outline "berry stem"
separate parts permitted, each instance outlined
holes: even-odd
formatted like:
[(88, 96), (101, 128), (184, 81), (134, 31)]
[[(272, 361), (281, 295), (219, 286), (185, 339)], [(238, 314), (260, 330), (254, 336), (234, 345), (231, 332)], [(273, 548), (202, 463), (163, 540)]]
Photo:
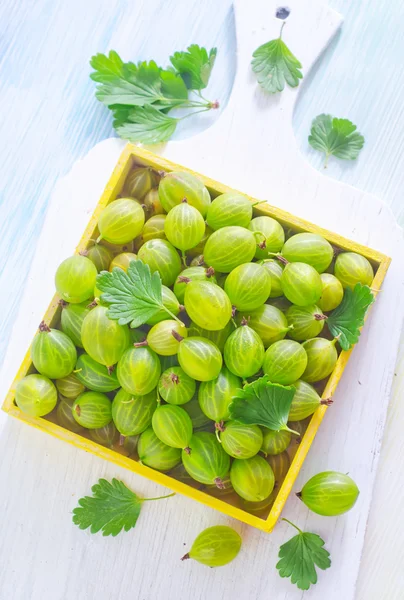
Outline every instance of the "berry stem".
[(225, 489), (225, 485), (222, 479), (223, 478), (217, 477), (214, 480), (215, 485), (220, 489)]
[(332, 398), (329, 398), (325, 399), (321, 399), (320, 404), (323, 405), (329, 406), (333, 404), (333, 400)]
[(51, 330), (47, 324), (46, 325), (45, 321), (41, 321), (40, 325), (39, 326), (39, 331), (41, 332), (45, 332), (49, 333)]
[(185, 252), (186, 251), (181, 251), (181, 255), (182, 261), (184, 265), (185, 268), (187, 268), (188, 264), (187, 266), (186, 257), (187, 259)]
[(215, 274), (215, 269), (212, 267), (208, 267), (206, 270), (206, 276), (209, 278), (214, 276)]
[(317, 313), (313, 315), (316, 321), (326, 320), (329, 318), (326, 315)]
[(174, 330), (172, 330), (171, 333), (174, 338), (179, 342), (180, 342), (185, 338), (179, 334), (179, 333)]
[(142, 342), (134, 343), (133, 346), (136, 347), (148, 346), (148, 342), (147, 339), (143, 340)]
[(182, 561), (189, 559), (190, 559), (190, 557), (189, 553), (187, 553), (181, 558), (181, 562)]

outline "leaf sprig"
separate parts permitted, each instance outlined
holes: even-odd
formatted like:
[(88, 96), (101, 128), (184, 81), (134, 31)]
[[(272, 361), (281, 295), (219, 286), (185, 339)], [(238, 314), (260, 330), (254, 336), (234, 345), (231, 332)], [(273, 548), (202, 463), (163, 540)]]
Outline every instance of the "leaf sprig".
[(282, 39), (282, 33), (285, 23), (283, 23), (280, 32), (279, 38), (270, 41), (262, 45), (253, 52), (252, 69), (256, 74), (259, 85), (267, 92), (272, 94), (283, 91), (286, 84), (292, 87), (297, 87), (303, 76), (301, 70), (302, 66), (300, 62), (289, 49)]
[(287, 387), (269, 382), (269, 377), (266, 375), (253, 382), (245, 385), (243, 389), (237, 390), (236, 394), (229, 408), (230, 414), (230, 418), (245, 424), (253, 424), (262, 426), (275, 431), (285, 430), (298, 434), (298, 432), (291, 430), (287, 425), (290, 408), (295, 392), (295, 387)]
[(325, 154), (325, 160), (324, 167), (327, 168), (329, 157), (334, 156), (337, 158), (348, 160), (355, 160), (363, 146), (365, 141), (363, 136), (357, 130), (357, 126), (347, 119), (342, 119), (333, 117), (327, 114), (321, 114), (313, 120), (310, 134), (308, 140), (311, 146), (315, 149)]
[[(92, 57), (90, 63), (94, 70), (90, 77), (97, 83), (96, 98), (112, 110), (114, 118), (113, 125), (120, 136), (133, 142), (154, 143), (166, 141), (172, 136), (179, 121), (195, 113), (189, 113), (177, 119), (166, 114), (174, 108), (197, 108), (201, 112), (218, 107), (218, 103), (206, 100), (200, 92), (207, 86), (217, 53), (216, 48), (212, 48), (208, 53), (206, 49), (195, 44), (188, 47), (187, 51), (174, 53), (170, 58), (172, 65), (166, 69), (160, 67), (153, 61), (146, 61), (136, 64), (132, 62), (124, 63), (116, 51), (110, 51), (108, 55), (98, 54)], [(197, 93), (189, 98), (189, 91)]]
[(109, 318), (116, 320), (122, 325), (130, 323), (131, 328), (135, 328), (145, 323), (159, 311), (164, 310), (175, 320), (184, 325), (163, 303), (162, 296), (162, 282), (158, 272), (151, 273), (149, 266), (140, 260), (134, 260), (129, 263), (127, 272), (117, 268), (111, 272), (103, 271), (97, 276), (96, 285), (102, 293), (101, 298), (109, 307), (107, 314)]
[(368, 308), (374, 301), (374, 297), (371, 290), (368, 286), (357, 283), (353, 290), (346, 288), (343, 299), (340, 305), (332, 311), (327, 320), (327, 326), (334, 337), (337, 337), (340, 345), (343, 350), (349, 350), (353, 345), (357, 343), (360, 335), (360, 328), (364, 325), (364, 321)]
[(80, 529), (85, 529), (89, 528), (92, 534), (99, 532), (101, 530), (104, 536), (110, 535), (115, 536), (119, 534), (122, 530), (128, 531), (136, 525), (141, 509), (143, 502), (164, 499), (175, 495), (174, 493), (164, 496), (153, 498), (142, 498), (133, 492), (121, 481), (114, 478), (111, 482), (101, 478), (99, 482), (92, 487), (93, 496), (86, 496), (78, 500), (79, 506), (73, 510), (73, 523), (77, 525)]
[(282, 519), (297, 529), (298, 534), (281, 546), (278, 555), (280, 559), (276, 566), (281, 577), (290, 577), (292, 583), (302, 590), (308, 590), (311, 584), (317, 583), (317, 577), (316, 566), (324, 571), (331, 566), (330, 553), (323, 547), (325, 543), (319, 535), (302, 531), (295, 525), (285, 518)]

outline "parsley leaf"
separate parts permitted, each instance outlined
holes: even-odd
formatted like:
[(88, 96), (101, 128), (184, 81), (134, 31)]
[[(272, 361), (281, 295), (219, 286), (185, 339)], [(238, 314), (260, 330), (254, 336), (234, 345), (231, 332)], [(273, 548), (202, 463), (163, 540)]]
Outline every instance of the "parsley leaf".
[(291, 387), (287, 387), (269, 382), (269, 377), (266, 375), (253, 382), (244, 386), (243, 390), (238, 390), (229, 407), (230, 414), (230, 418), (245, 424), (254, 424), (263, 426), (275, 431), (285, 430), (297, 433), (289, 428), (287, 424), (290, 408), (295, 392), (295, 388)]
[(292, 583), (296, 584), (299, 589), (304, 590), (308, 590), (311, 584), (317, 583), (317, 579), (316, 566), (324, 571), (331, 566), (330, 553), (323, 547), (325, 542), (316, 534), (301, 531), (298, 527), (286, 519), (283, 519), (298, 530), (299, 533), (281, 546), (278, 555), (280, 559), (276, 566), (281, 577), (290, 577)]
[(327, 166), (328, 160), (331, 155), (341, 159), (352, 160), (356, 159), (365, 142), (364, 138), (360, 133), (356, 131), (357, 127), (350, 121), (346, 119), (333, 118), (331, 115), (321, 114), (313, 120), (310, 134), (308, 140), (311, 146), (315, 149), (325, 153), (325, 167)]
[(140, 142), (147, 144), (151, 144), (164, 142), (170, 139), (176, 128), (178, 119), (169, 116), (151, 106), (137, 107), (133, 108), (124, 116), (122, 109), (114, 112), (114, 126), (119, 136), (133, 143)]
[(115, 51), (111, 50), (109, 56), (99, 53), (92, 57), (90, 64), (96, 71), (89, 76), (95, 81), (101, 83), (106, 83), (113, 82), (118, 78), (123, 77), (123, 69), (124, 63)]
[(158, 272), (151, 273), (149, 266), (138, 260), (132, 260), (126, 273), (122, 269), (114, 268), (112, 272), (102, 271), (97, 277), (96, 286), (102, 293), (101, 297), (102, 301), (109, 305), (108, 314), (109, 318), (116, 320), (122, 325), (130, 323), (131, 328), (136, 328), (143, 324), (152, 317), (160, 310), (164, 310), (174, 319), (181, 323), (164, 305), (162, 299), (162, 285), (160, 276)]
[(281, 38), (284, 24), (283, 23), (279, 38), (270, 41), (262, 45), (253, 52), (252, 69), (256, 73), (259, 85), (266, 91), (270, 93), (282, 92), (286, 83), (291, 87), (297, 87), (303, 76), (301, 72), (302, 66), (300, 62), (293, 54)]
[(86, 496), (78, 500), (79, 506), (73, 510), (73, 522), (81, 529), (86, 529), (90, 527), (91, 533), (96, 533), (101, 530), (104, 536), (110, 535), (115, 536), (119, 534), (122, 530), (128, 531), (136, 525), (140, 512), (143, 501), (157, 500), (170, 497), (176, 494), (171, 494), (157, 498), (141, 498), (125, 486), (124, 483), (114, 478), (111, 483), (102, 478), (92, 488), (93, 496)]
[(181, 76), (187, 88), (193, 90), (200, 90), (206, 88), (209, 81), (210, 75), (214, 65), (217, 53), (217, 48), (212, 48), (208, 53), (206, 49), (195, 44), (187, 47), (187, 51), (180, 52), (176, 52), (170, 58), (171, 63)]
[(334, 337), (338, 337), (339, 344), (343, 350), (349, 350), (353, 345), (357, 343), (360, 335), (360, 328), (364, 325), (364, 321), (368, 308), (374, 301), (374, 297), (369, 287), (358, 282), (352, 290), (346, 287), (343, 299), (340, 305), (332, 311), (327, 320), (327, 326)]

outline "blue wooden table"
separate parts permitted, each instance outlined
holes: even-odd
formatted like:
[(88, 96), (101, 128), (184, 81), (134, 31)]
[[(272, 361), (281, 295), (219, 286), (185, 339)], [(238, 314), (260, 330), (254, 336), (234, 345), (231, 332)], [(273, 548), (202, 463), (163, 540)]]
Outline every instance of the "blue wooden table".
[[(195, 42), (207, 47), (218, 46), (218, 58), (208, 90), (209, 96), (224, 105), (229, 97), (236, 66), (234, 26), (231, 0), (179, 1), (175, 2), (108, 0), (68, 1), (52, 0), (4, 0), (0, 7), (0, 41), (2, 117), (0, 124), (1, 153), (0, 176), (0, 364), (4, 356), (52, 190), (57, 180), (62, 176), (99, 141), (114, 135), (109, 112), (94, 97), (94, 85), (89, 78), (89, 59), (92, 54), (114, 48), (128, 60), (154, 59), (163, 66), (171, 53)], [(365, 137), (366, 143), (358, 161), (352, 163), (330, 160), (327, 174), (380, 196), (390, 205), (399, 222), (404, 224), (404, 204), (403, 199), (404, 169), (402, 148), (404, 136), (402, 93), (404, 82), (402, 63), (404, 40), (400, 26), (404, 17), (404, 4), (398, 0), (388, 3), (375, 0), (329, 0), (329, 4), (346, 17), (341, 31), (303, 83), (294, 121), (294, 126), (301, 150), (315, 168), (322, 169), (322, 157), (308, 147), (307, 138), (312, 118), (323, 111), (351, 119)], [(208, 126), (213, 117), (209, 114), (187, 120), (187, 126), (177, 133), (177, 137), (188, 137)], [(368, 599), (366, 581), (362, 578), (359, 585), (360, 597)]]

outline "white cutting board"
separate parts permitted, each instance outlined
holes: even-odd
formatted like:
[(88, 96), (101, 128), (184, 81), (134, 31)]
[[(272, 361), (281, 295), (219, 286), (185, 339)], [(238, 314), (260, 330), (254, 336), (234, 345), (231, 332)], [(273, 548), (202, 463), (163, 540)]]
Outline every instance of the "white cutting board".
[[(393, 375), (403, 314), (404, 248), (402, 233), (388, 207), (375, 197), (332, 180), (312, 169), (299, 153), (292, 129), (293, 110), (299, 90), (286, 89), (281, 95), (267, 96), (259, 89), (250, 68), (250, 56), (257, 46), (278, 36), (280, 24), (273, 16), (279, 4), (271, 0), (236, 0), (235, 9), (238, 55), (237, 74), (229, 104), (210, 129), (188, 140), (170, 143), (156, 150), (175, 161), (357, 241), (381, 251), (394, 258), (385, 283), (338, 388), (333, 406), (328, 412), (296, 484), (296, 492), (309, 477), (321, 470), (334, 469), (350, 473), (362, 491), (353, 511), (336, 519), (312, 515), (293, 495), (289, 499), (283, 514), (302, 528), (321, 534), (332, 557), (332, 568), (319, 574), (319, 583), (303, 596), (312, 600), (353, 600)], [(110, 540), (81, 531), (71, 525), (70, 514), (79, 497), (87, 493), (99, 476), (120, 477), (142, 495), (157, 495), (158, 486), (17, 422), (2, 417), (0, 487), (7, 485), (7, 499), (2, 518), (3, 563), (2, 597), (63, 600), (124, 600), (128, 599), (201, 600), (298, 600), (304, 595), (287, 580), (280, 579), (275, 568), (279, 546), (295, 533), (283, 522), (270, 535), (246, 527), (182, 496), (145, 507), (136, 530)], [(10, 383), (53, 292), (53, 274), (59, 262), (73, 251), (124, 144), (115, 139), (100, 143), (56, 186), (1, 376), (0, 385), (4, 393)], [(291, 11), (283, 37), (302, 62), (304, 76), (341, 25), (341, 17), (317, 1), (291, 0), (287, 4)], [(244, 542), (242, 552), (232, 565), (213, 571), (195, 563), (180, 563), (179, 558), (203, 527), (227, 522), (241, 532)], [(28, 566), (19, 577), (18, 564), (22, 558)], [(395, 329), (389, 325), (394, 314)]]

